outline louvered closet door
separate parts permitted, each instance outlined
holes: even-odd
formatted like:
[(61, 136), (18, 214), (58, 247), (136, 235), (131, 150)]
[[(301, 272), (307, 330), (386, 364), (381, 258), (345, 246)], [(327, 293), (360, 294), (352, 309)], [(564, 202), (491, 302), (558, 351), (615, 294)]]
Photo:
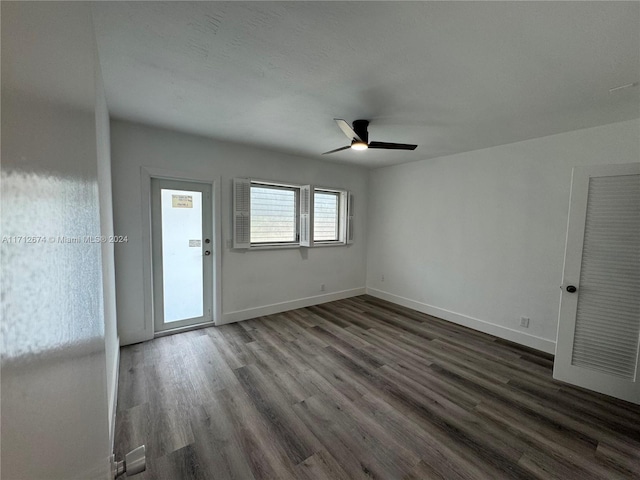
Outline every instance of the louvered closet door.
[(575, 168), (573, 175), (561, 302), (554, 374), (554, 378), (640, 404), (640, 373), (638, 367), (640, 336), (640, 163), (594, 167)]

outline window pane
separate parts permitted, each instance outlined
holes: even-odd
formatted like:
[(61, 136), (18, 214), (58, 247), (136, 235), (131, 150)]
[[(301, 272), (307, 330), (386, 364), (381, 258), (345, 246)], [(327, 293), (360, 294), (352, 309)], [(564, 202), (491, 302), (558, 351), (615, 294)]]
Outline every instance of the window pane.
[(164, 322), (171, 322), (203, 316), (203, 267), (201, 243), (202, 239), (202, 192), (163, 189), (161, 190), (163, 291), (164, 307)]
[(291, 189), (262, 186), (251, 186), (251, 243), (296, 242), (296, 198), (295, 191)]
[(338, 241), (338, 229), (339, 207), (338, 194), (325, 192), (320, 193), (316, 192), (314, 195), (314, 241)]

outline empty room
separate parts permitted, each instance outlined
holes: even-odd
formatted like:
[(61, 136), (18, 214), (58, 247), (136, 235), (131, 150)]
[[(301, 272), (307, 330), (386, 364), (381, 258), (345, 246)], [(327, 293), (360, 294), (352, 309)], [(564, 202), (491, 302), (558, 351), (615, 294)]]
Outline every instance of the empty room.
[(1, 479), (6, 480), (110, 479), (185, 480), (640, 479), (640, 2), (416, 1), (43, 2), (1, 1), (1, 361)]

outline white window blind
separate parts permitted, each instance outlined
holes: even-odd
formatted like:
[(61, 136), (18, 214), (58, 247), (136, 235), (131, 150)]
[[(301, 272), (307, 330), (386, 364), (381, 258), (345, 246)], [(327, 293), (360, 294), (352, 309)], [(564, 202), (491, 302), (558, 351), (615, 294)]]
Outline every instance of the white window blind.
[(251, 243), (288, 243), (297, 241), (297, 219), (296, 190), (292, 188), (276, 186), (251, 184), (250, 219)]
[(339, 241), (339, 221), (340, 217), (339, 202), (340, 195), (336, 192), (330, 192), (316, 191), (314, 195), (314, 241)]

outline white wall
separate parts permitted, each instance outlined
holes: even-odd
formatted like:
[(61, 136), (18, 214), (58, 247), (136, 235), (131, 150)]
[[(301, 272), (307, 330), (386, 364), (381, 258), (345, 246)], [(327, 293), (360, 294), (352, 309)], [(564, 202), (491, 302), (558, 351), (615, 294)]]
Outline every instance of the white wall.
[[(572, 166), (636, 162), (640, 160), (639, 142), (640, 121), (632, 120), (466, 153), (375, 170), (369, 174), (367, 284), (369, 293), (459, 323), (542, 350), (553, 352), (556, 335)], [(529, 329), (519, 327), (521, 315), (531, 318)]]
[[(107, 370), (113, 371), (118, 356), (112, 308), (103, 303), (103, 295), (113, 297), (113, 275), (103, 271), (100, 243), (61, 243), (59, 239), (101, 235), (103, 216), (108, 218), (109, 200), (103, 189), (108, 183), (98, 170), (109, 170), (108, 137), (108, 117), (96, 65), (96, 49), (89, 5), (79, 3), (2, 2), (2, 236), (30, 235), (35, 243), (5, 241), (0, 245), (2, 270), (2, 478), (108, 479), (110, 459), (108, 397)], [(106, 356), (105, 343), (111, 346)], [(107, 311), (111, 321), (104, 320)]]
[[(114, 244), (108, 241), (101, 243), (101, 255), (105, 343), (108, 406), (110, 440), (112, 446), (114, 437), (119, 355), (119, 340), (117, 331)], [(97, 159), (97, 175), (99, 198), (100, 223), (101, 235), (107, 237), (113, 236), (113, 213), (111, 171), (110, 133), (110, 123), (99, 64), (96, 57), (96, 97), (95, 112)]]
[[(128, 236), (129, 242), (115, 245), (118, 327), (122, 345), (152, 338), (153, 332), (145, 317), (143, 287), (143, 251), (141, 222), (148, 221), (148, 212), (142, 212), (141, 167), (180, 171), (189, 176), (206, 179), (221, 177), (222, 275), (222, 316), (217, 323), (239, 320), (364, 292), (365, 280), (365, 244), (367, 180), (366, 170), (291, 156), (137, 124), (115, 121), (111, 125), (113, 190), (115, 234)], [(232, 181), (233, 177), (249, 177), (302, 184), (309, 183), (352, 190), (356, 197), (356, 242), (351, 246), (259, 251), (232, 251), (228, 243), (231, 239), (231, 201)], [(320, 292), (320, 284), (326, 284), (326, 292)]]

